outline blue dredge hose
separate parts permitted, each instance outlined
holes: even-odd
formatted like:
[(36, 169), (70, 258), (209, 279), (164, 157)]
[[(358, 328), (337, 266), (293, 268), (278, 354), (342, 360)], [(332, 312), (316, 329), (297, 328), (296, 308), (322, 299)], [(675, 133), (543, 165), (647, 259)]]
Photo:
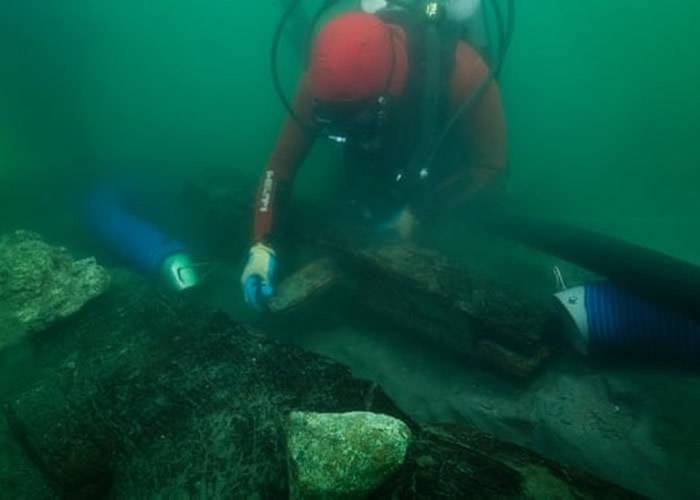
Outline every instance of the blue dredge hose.
[(135, 268), (145, 273), (157, 273), (167, 257), (185, 251), (185, 245), (169, 237), (158, 228), (129, 211), (115, 190), (107, 186), (100, 186), (91, 193), (86, 204), (86, 208), (88, 224), (94, 235), (109, 252), (122, 259)]
[(545, 253), (556, 256), (606, 277), (611, 283), (591, 284), (579, 289), (573, 289), (556, 295), (574, 319), (583, 338), (583, 350), (594, 353), (615, 352), (646, 354), (652, 357), (700, 362), (700, 267), (653, 250), (606, 235), (560, 222), (524, 216), (522, 207), (513, 206), (507, 207), (505, 202), (498, 206), (485, 206), (465, 214), (469, 220), (491, 231)]
[(610, 352), (640, 354), (660, 359), (676, 359), (681, 358), (691, 361), (700, 361), (700, 325), (688, 318), (630, 294), (610, 284), (603, 283), (586, 286), (585, 302), (588, 312), (590, 334), (593, 348)]
[(567, 290), (556, 295), (575, 323), (575, 330), (572, 334), (572, 342), (577, 349), (586, 354), (601, 355), (621, 355), (626, 357), (652, 359), (662, 361), (682, 361), (696, 364), (700, 362), (700, 324), (684, 315), (673, 311), (628, 292), (609, 282), (599, 282)]

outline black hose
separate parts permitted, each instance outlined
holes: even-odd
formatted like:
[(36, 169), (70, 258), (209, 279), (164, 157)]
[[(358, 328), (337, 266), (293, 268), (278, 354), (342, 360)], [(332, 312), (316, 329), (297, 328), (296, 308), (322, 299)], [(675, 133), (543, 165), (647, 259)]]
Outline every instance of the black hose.
[(465, 98), (443, 129), (426, 161), (423, 165), (423, 168), (427, 169), (433, 164), (446, 139), (455, 125), (465, 112), (471, 108), (483, 94), (494, 80), (498, 77), (503, 67), (515, 28), (515, 13), (513, 0), (508, 0), (507, 7), (506, 20), (504, 20), (503, 13), (497, 0), (492, 0), (491, 4), (493, 8), (498, 28), (499, 52), (499, 57), (493, 69), (489, 71), (483, 80), (474, 92)]
[(515, 28), (515, 4), (514, 0), (507, 0), (507, 16), (504, 42), (501, 53), (499, 64), (499, 71), (496, 75), (496, 79), (499, 76), (505, 62), (507, 54), (510, 48), (512, 41)]
[[(270, 57), (271, 70), (274, 86), (280, 100), (290, 116), (294, 119), (301, 128), (308, 131), (314, 129), (313, 124), (307, 123), (297, 114), (285, 93), (279, 75), (279, 68), (278, 59), (279, 47), (284, 30), (291, 16), (300, 4), (301, 0), (292, 0), (280, 19), (274, 34)], [(307, 66), (314, 32), (319, 20), (325, 12), (339, 2), (339, 0), (325, 0), (312, 19), (306, 43), (304, 48), (305, 52), (304, 56), (305, 66)]]
[(302, 0), (293, 0), (284, 12), (278, 24), (274, 34), (270, 57), (271, 72), (274, 86), (280, 100), (290, 116), (293, 118), (302, 129), (307, 130), (312, 128), (311, 124), (307, 124), (296, 112), (286, 96), (279, 77), (278, 58), (279, 46), (284, 29), (291, 16)]
[(322, 6), (317, 10), (314, 16), (311, 21), (308, 34), (306, 46), (306, 61), (308, 66), (309, 61), (308, 59), (311, 53), (313, 43), (313, 39), (315, 32), (317, 26), (320, 19), (326, 11), (338, 3), (339, 0), (326, 0)]
[(498, 0), (491, 0), (491, 3), (497, 27), (498, 51), (498, 57), (493, 67), (495, 68), (493, 72), (496, 78), (504, 59), (504, 52), (506, 49), (506, 23), (504, 20), (503, 14)]
[(504, 204), (473, 212), (465, 212), (469, 220), (491, 231), (546, 253), (566, 260), (603, 276), (631, 293), (684, 315), (696, 321), (700, 321), (700, 267), (662, 253), (606, 235), (562, 222), (523, 215), (522, 207), (514, 205), (509, 207)]

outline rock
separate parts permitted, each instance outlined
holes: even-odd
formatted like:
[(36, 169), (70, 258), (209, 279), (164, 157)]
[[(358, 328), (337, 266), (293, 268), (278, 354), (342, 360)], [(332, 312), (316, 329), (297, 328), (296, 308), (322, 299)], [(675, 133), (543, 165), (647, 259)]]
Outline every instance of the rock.
[[(496, 388), (490, 383), (470, 386), (445, 398), (455, 421), (467, 421), (481, 430), (532, 449), (544, 455), (616, 482), (653, 498), (693, 498), (684, 485), (697, 483), (698, 441), (693, 442), (693, 431), (688, 427), (679, 432), (677, 422), (674, 431), (676, 441), (655, 442), (653, 432), (659, 421), (654, 422), (649, 410), (661, 407), (659, 394), (653, 389), (648, 370), (639, 375), (619, 371), (574, 369), (565, 364), (546, 372), (525, 391), (517, 387)], [(688, 414), (677, 410), (682, 404), (668, 405), (668, 413), (694, 425)], [(695, 449), (680, 460), (679, 450), (687, 442)], [(664, 392), (671, 394), (683, 394), (676, 383)], [(689, 398), (682, 403), (689, 407), (696, 398)], [(645, 397), (648, 408), (639, 403)], [(694, 477), (684, 483), (682, 477)], [(637, 386), (638, 395), (632, 394)]]
[[(347, 367), (292, 346), (277, 344), (258, 332), (196, 302), (190, 295), (160, 294), (155, 286), (115, 273), (111, 291), (71, 320), (57, 324), (50, 335), (38, 336), (39, 353), (51, 353), (55, 369), (9, 401), (0, 411), (13, 428), (13, 434), (57, 498), (231, 498), (288, 498), (286, 441), (288, 416), (293, 411), (328, 412), (371, 411), (410, 421), (374, 383), (354, 378)], [(29, 489), (34, 483), (18, 478), (19, 498), (36, 498)]]
[(17, 231), (0, 238), (0, 332), (0, 347), (18, 341), (23, 335), (44, 330), (58, 320), (71, 316), (77, 312), (88, 302), (104, 293), (109, 287), (110, 277), (106, 270), (99, 266), (93, 257), (75, 261), (64, 248), (51, 246), (43, 241), (39, 235), (25, 231)]
[(0, 459), (0, 491), (10, 498), (289, 498), (289, 459), (287, 449), (291, 412), (318, 415), (358, 411), (392, 416), (410, 427), (411, 437), (404, 464), (369, 497), (424, 500), (437, 498), (522, 499), (544, 490), (534, 487), (546, 481), (547, 491), (560, 490), (564, 482), (572, 498), (638, 498), (618, 487), (463, 426), (418, 425), (392, 402), (377, 383), (355, 378), (348, 367), (293, 346), (280, 344), (216, 311), (194, 304), (190, 297), (177, 294), (162, 295), (137, 276), (114, 274), (114, 284), (106, 296), (69, 321), (57, 323), (50, 334), (38, 337), (34, 366), (52, 365), (32, 384), (16, 391), (0, 409), (22, 461), (13, 456), (4, 475)]
[(291, 498), (316, 498), (325, 499), (365, 497), (380, 486), (402, 467), (411, 438), (411, 432), (405, 423), (393, 417), (366, 412), (354, 412), (342, 414), (327, 414), (295, 412), (290, 414), (288, 437), (288, 455)]
[(0, 498), (4, 499), (15, 498), (53, 498), (52, 493), (45, 483), (39, 471), (26, 455), (21, 447), (15, 440), (6, 419), (0, 418)]

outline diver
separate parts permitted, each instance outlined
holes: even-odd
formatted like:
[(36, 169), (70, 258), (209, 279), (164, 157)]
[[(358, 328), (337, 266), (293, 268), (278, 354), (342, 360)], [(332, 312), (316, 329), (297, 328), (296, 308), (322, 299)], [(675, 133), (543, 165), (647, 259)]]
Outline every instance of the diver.
[(248, 260), (240, 278), (246, 303), (255, 310), (265, 310), (265, 301), (273, 295), (279, 234), (295, 175), (317, 137), (331, 140), (343, 149), (343, 181), (338, 194), (338, 206), (332, 208), (340, 226), (358, 225), (372, 231), (390, 232), (401, 238), (411, 238), (419, 223), (430, 224), (442, 214), (448, 214), (499, 191), (506, 174), (506, 129), (499, 88), (492, 70), (473, 47), (461, 39), (459, 30), (445, 15), (438, 2), (427, 2), (424, 9), (391, 6), (372, 12), (351, 12), (337, 15), (321, 28), (312, 46), (308, 67), (303, 76), (289, 114), (262, 174), (254, 208), (254, 232)]

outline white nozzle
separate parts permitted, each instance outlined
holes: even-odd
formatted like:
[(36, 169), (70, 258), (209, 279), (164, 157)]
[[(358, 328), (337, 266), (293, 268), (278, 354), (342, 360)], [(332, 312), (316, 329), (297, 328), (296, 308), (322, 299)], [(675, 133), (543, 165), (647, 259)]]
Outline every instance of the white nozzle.
[(562, 291), (555, 294), (555, 298), (559, 301), (572, 321), (571, 327), (564, 332), (568, 339), (575, 349), (583, 354), (588, 354), (589, 350), (589, 327), (587, 311), (585, 301), (585, 288), (580, 286)]
[(193, 287), (199, 285), (199, 278), (188, 255), (183, 253), (177, 253), (168, 257), (162, 264), (161, 271), (167, 285), (172, 289), (179, 292)]

